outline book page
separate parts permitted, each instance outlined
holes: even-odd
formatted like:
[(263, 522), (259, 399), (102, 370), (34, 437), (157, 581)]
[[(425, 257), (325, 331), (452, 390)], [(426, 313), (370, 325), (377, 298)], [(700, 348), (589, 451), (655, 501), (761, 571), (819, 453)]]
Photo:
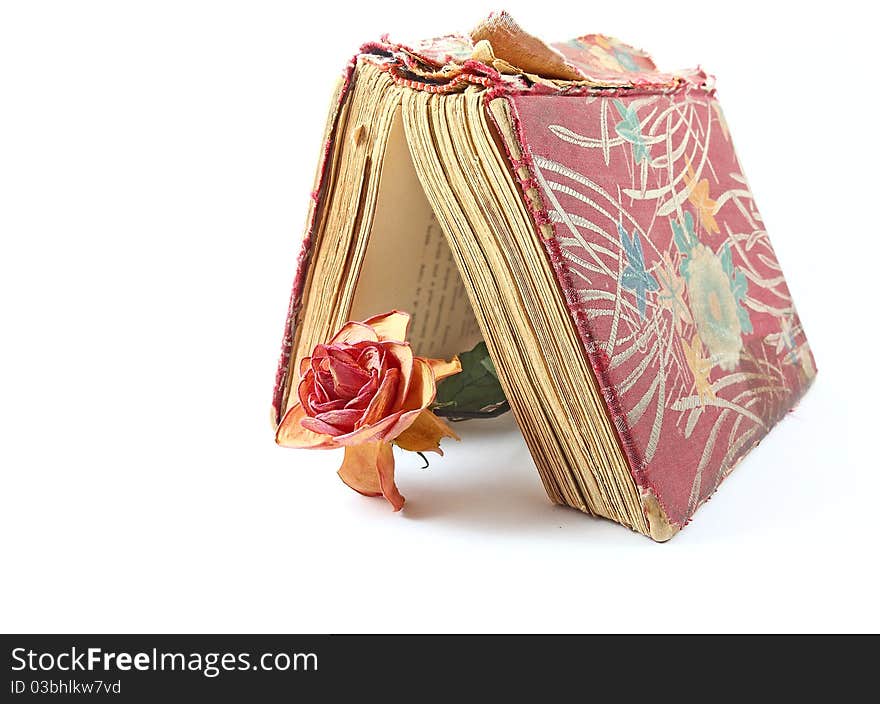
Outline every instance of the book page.
[(392, 128), (384, 159), (377, 203), (368, 245), (352, 303), (350, 319), (359, 320), (394, 309), (411, 313), (413, 317), (409, 340), (418, 356), (447, 358), (472, 348), (482, 337), (458, 270), (444, 234), (423, 191), (412, 164), (401, 119), (398, 115)]

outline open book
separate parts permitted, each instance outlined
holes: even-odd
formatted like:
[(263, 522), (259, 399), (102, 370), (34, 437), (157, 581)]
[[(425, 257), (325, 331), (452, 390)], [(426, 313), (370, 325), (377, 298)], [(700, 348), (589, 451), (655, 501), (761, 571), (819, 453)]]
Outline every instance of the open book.
[(620, 523), (660, 541), (671, 537), (807, 389), (815, 374), (814, 361), (778, 263), (731, 142), (731, 136), (708, 77), (699, 70), (661, 74), (647, 55), (606, 36), (589, 35), (551, 46), (525, 32), (505, 13), (490, 16), (470, 34), (404, 44), (384, 40), (365, 45), (348, 67), (333, 99), (285, 331), (273, 405), (276, 424), (291, 402), (300, 360), (344, 323), (397, 308), (413, 314), (412, 348), (429, 357), (450, 357), (483, 340), (550, 499)]

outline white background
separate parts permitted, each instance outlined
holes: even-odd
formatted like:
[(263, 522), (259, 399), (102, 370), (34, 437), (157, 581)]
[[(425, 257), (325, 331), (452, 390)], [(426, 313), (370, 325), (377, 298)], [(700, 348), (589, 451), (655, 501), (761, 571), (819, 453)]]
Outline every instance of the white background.
[(361, 43), (383, 33), (408, 38), (468, 29), (492, 7), (472, 1), (439, 3), (101, 2), (4, 2), (0, 8), (0, 287), (2, 298), (0, 416), (0, 627), (7, 631), (481, 631), (878, 630), (877, 365), (878, 139), (873, 26), (850, 5), (837, 1), (818, 11), (803, 3), (721, 2), (506, 3), (525, 29), (551, 40), (599, 30), (650, 49), (663, 69), (700, 63), (717, 76), (719, 96), (815, 353), (820, 375), (804, 402), (753, 452), (682, 533), (662, 546), (618, 526), (549, 504), (513, 420), (459, 426), (464, 439), (422, 471), (418, 457), (398, 454), (398, 482), (408, 501), (403, 513), (350, 491), (336, 478), (337, 453), (283, 450), (274, 446), (267, 413), (279, 343), (327, 102), (336, 75)]

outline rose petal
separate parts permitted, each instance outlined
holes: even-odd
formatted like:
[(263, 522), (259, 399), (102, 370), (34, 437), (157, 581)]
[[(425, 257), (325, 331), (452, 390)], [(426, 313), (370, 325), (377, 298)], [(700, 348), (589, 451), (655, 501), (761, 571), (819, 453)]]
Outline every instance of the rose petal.
[(371, 317), (362, 323), (371, 327), (377, 333), (379, 341), (393, 341), (402, 342), (406, 341), (410, 322), (410, 315), (404, 312), (393, 310), (391, 312)]
[(310, 409), (310, 397), (314, 395), (314, 372), (309, 368), (301, 379), (297, 387), (297, 394), (301, 405), (306, 409)]
[(394, 459), (391, 445), (384, 442), (373, 442), (345, 448), (344, 462), (337, 473), (346, 485), (364, 495), (371, 496), (383, 495), (397, 512), (403, 507), (405, 500), (398, 490), (394, 481)]
[(427, 359), (425, 360), (431, 368), (434, 375), (435, 381), (439, 381), (445, 378), (461, 372), (462, 368), (457, 356), (451, 360), (447, 361), (440, 359)]
[(355, 408), (366, 409), (369, 403), (376, 394), (379, 387), (378, 374), (373, 372), (369, 381), (359, 390), (357, 395), (345, 404), (345, 408)]
[(351, 432), (356, 426), (356, 424), (362, 416), (363, 412), (357, 409), (343, 409), (341, 410), (332, 410), (318, 414), (315, 419), (332, 426), (338, 429), (340, 434)]
[(302, 377), (304, 376), (311, 363), (311, 357), (305, 357), (300, 361), (299, 368), (299, 376)]
[(413, 371), (409, 389), (401, 407), (406, 410), (424, 409), (433, 402), (436, 394), (436, 386), (433, 374), (427, 361), (422, 358), (414, 358)]
[(356, 348), (348, 347), (344, 349), (338, 346), (327, 348), (327, 357), (358, 367), (357, 356), (358, 353)]
[(428, 410), (423, 410), (416, 417), (413, 423), (396, 437), (395, 443), (405, 450), (419, 452), (432, 451), (442, 455), (443, 453), (440, 447), (440, 440), (445, 437), (460, 439), (457, 435), (444, 421)]
[(311, 394), (307, 404), (303, 404), (307, 411), (307, 416), (309, 412), (314, 416), (331, 411), (335, 411), (347, 407), (346, 403), (343, 399), (339, 399), (326, 402), (318, 402), (315, 394)]
[(398, 387), (397, 399), (395, 399), (394, 408), (398, 409), (401, 408), (408, 391), (410, 385), (413, 372), (413, 362), (414, 358), (412, 350), (408, 343), (400, 343), (388, 342), (383, 344), (386, 360), (390, 355), (401, 373), (401, 381)]
[(321, 403), (333, 400), (330, 394), (333, 388), (333, 376), (328, 372), (321, 372), (314, 375), (314, 391)]
[(380, 486), (383, 495), (389, 503), (391, 503), (395, 512), (401, 510), (405, 502), (405, 498), (400, 493), (396, 485), (394, 478), (394, 458), (391, 444), (383, 442), (379, 444), (377, 460), (377, 466)]
[(332, 358), (329, 361), (329, 369), (333, 379), (334, 392), (330, 392), (332, 398), (342, 397), (351, 398), (355, 396), (365, 383), (370, 382), (370, 376), (360, 368)]
[(382, 492), (377, 465), (378, 461), (378, 447), (380, 443), (376, 442), (346, 447), (343, 462), (338, 473), (343, 482), (352, 489), (366, 496), (381, 496)]
[(369, 370), (369, 380), (358, 390), (358, 395), (371, 391), (374, 393), (378, 388), (380, 381), (380, 373), (375, 369)]
[(433, 401), (436, 395), (436, 386), (432, 372), (427, 360), (416, 357), (414, 361), (412, 381), (407, 396), (403, 404), (404, 411), (399, 417), (396, 423), (384, 434), (385, 438), (394, 439), (398, 437), (414, 423), (421, 412), (425, 410)]
[(369, 345), (361, 349), (357, 361), (358, 365), (364, 369), (377, 372), (381, 369), (382, 359), (383, 356), (379, 348), (374, 345)]
[(347, 322), (340, 330), (330, 341), (330, 345), (345, 343), (352, 344), (363, 341), (369, 341), (378, 342), (378, 336), (372, 327), (358, 322)]
[(416, 409), (400, 413), (395, 423), (385, 432), (383, 436), (386, 441), (394, 441), (398, 437), (413, 424), (423, 409)]
[(329, 349), (326, 345), (317, 345), (312, 352), (310, 365), (313, 370), (317, 373), (323, 370), (327, 370), (330, 356)]
[(345, 431), (315, 417), (306, 416), (302, 419), (301, 424), (304, 428), (315, 433), (325, 435), (330, 437), (333, 443), (330, 447), (335, 447), (339, 446), (335, 442), (335, 437), (345, 434)]
[(327, 369), (327, 360), (329, 356), (326, 346), (322, 345), (318, 345), (314, 349), (310, 358), (310, 367), (317, 372), (322, 369)]
[(389, 441), (394, 438), (387, 435), (388, 430), (395, 426), (402, 414), (398, 411), (372, 425), (364, 426), (346, 434), (337, 436), (333, 438), (333, 442), (337, 445), (344, 446), (348, 446), (380, 440)]
[(301, 405), (297, 404), (289, 409), (276, 430), (276, 443), (285, 447), (318, 449), (336, 447), (329, 435), (313, 432), (303, 427), (301, 423), (307, 417)]
[(379, 387), (363, 414), (357, 426), (372, 425), (391, 413), (395, 410), (394, 404), (397, 399), (398, 390), (401, 374), (398, 369), (390, 369), (383, 379)]

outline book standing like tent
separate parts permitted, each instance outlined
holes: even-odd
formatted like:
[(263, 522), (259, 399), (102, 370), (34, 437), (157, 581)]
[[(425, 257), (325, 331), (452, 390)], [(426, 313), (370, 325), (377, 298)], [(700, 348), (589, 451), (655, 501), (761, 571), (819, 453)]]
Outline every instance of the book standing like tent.
[(710, 79), (700, 70), (661, 74), (647, 55), (601, 34), (549, 45), (523, 31), (505, 12), (491, 16), (468, 35), (404, 44), (384, 40), (365, 45), (347, 69), (332, 104), (285, 331), (273, 405), (276, 424), (293, 402), (299, 361), (343, 323), (397, 308), (413, 313), (412, 345), (430, 357), (449, 357), (484, 339), (499, 379), (551, 500), (617, 521), (656, 540), (666, 540), (685, 524), (731, 470), (799, 400), (817, 373), (809, 345), (734, 148)]

